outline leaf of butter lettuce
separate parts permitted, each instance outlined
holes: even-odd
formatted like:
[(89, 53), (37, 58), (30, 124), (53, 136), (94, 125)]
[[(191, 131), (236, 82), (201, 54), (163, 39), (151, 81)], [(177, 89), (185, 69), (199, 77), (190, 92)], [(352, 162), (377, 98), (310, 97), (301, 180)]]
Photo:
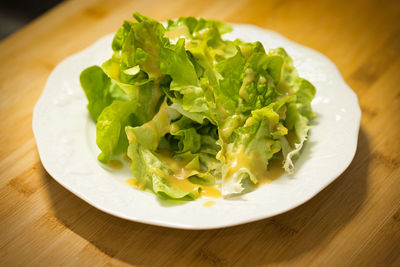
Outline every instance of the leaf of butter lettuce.
[(188, 192), (172, 186), (168, 183), (168, 178), (172, 179), (173, 173), (154, 153), (159, 146), (160, 140), (164, 135), (170, 132), (171, 120), (175, 119), (176, 114), (173, 110), (169, 109), (167, 103), (164, 101), (158, 112), (151, 121), (147, 122), (140, 126), (134, 127), (127, 126), (125, 130), (129, 140), (128, 155), (132, 160), (132, 165), (131, 167), (133, 174), (141, 184), (146, 184), (148, 188), (151, 188), (158, 195), (163, 198), (168, 198), (179, 199), (187, 197), (194, 199), (199, 195), (199, 187), (197, 190)]
[(315, 90), (314, 86), (306, 80), (299, 78), (298, 81), (300, 84), (296, 93), (296, 103), (292, 103), (288, 106), (286, 124), (289, 130), (293, 131), (296, 136), (296, 142), (291, 146), (288, 141), (286, 137), (282, 137), (280, 140), (282, 144), (282, 151), (284, 158), (284, 170), (290, 174), (293, 173), (294, 169), (293, 159), (297, 156), (302, 148), (304, 143), (307, 139), (309, 130), (311, 127), (309, 124), (309, 120), (315, 116), (311, 109), (311, 101), (315, 94)]
[(126, 151), (128, 145), (128, 141), (124, 130), (126, 125), (140, 125), (144, 120), (137, 111), (138, 106), (137, 102), (114, 101), (111, 105), (107, 106), (102, 112), (98, 118), (96, 126), (96, 143), (102, 152), (98, 156), (98, 160), (103, 163), (107, 163), (112, 156), (121, 154)]
[[(190, 17), (181, 18), (176, 21), (169, 20), (166, 33), (176, 45), (178, 51), (182, 56), (185, 48), (187, 57), (193, 66), (195, 71), (190, 67), (192, 73), (196, 73), (198, 81), (191, 84), (196, 86), (196, 90), (186, 97), (187, 100), (185, 109), (194, 112), (200, 112), (193, 109), (197, 106), (202, 108), (201, 113), (216, 125), (218, 118), (218, 112), (214, 93), (218, 90), (219, 85), (218, 80), (221, 76), (214, 67), (214, 63), (228, 56), (233, 56), (236, 52), (235, 45), (231, 42), (222, 40), (221, 35), (232, 30), (230, 26), (221, 22), (212, 20), (198, 19)], [(196, 97), (201, 103), (193, 105), (193, 97)], [(193, 107), (188, 107), (190, 105)]]
[(128, 155), (132, 160), (132, 164), (131, 169), (139, 184), (144, 184), (148, 188), (152, 189), (156, 194), (162, 198), (182, 199), (188, 197), (194, 200), (199, 194), (199, 189), (192, 192), (187, 192), (170, 186), (167, 181), (167, 177), (172, 175), (172, 171), (155, 156), (151, 151), (140, 144), (133, 142), (128, 146)]
[[(125, 95), (125, 101), (130, 100), (129, 104), (119, 102), (115, 102), (104, 110), (101, 114), (97, 126), (97, 144), (102, 152), (98, 158), (101, 162), (107, 163), (112, 155), (117, 155), (123, 152), (127, 147), (128, 143), (124, 128), (127, 126), (136, 126), (152, 119), (155, 114), (163, 94), (160, 88), (161, 78), (161, 74), (159, 68), (159, 56), (161, 47), (166, 40), (164, 36), (164, 29), (161, 24), (153, 20), (148, 19), (138, 14), (134, 14), (138, 21), (137, 23), (129, 22), (125, 22), (114, 38), (112, 46), (115, 53), (110, 60), (103, 63), (102, 67), (107, 76), (103, 72), (103, 78), (110, 81), (111, 78), (111, 84), (115, 84), (109, 94), (117, 99), (121, 99), (121, 95)], [(119, 91), (115, 90), (116, 87), (121, 88)], [(100, 73), (100, 68), (95, 68)], [(89, 77), (93, 80), (97, 77)], [(105, 104), (109, 104), (113, 101), (109, 101)], [(102, 108), (106, 107), (103, 103)]]
[(311, 102), (315, 95), (316, 91), (315, 87), (310, 82), (303, 78), (299, 77), (297, 71), (294, 67), (293, 62), (284, 49), (280, 48), (270, 51), (271, 54), (280, 56), (284, 59), (283, 66), (282, 79), (278, 85), (278, 90), (288, 92), (296, 96), (296, 101), (288, 106), (286, 116), (285, 124), (289, 131), (294, 132), (296, 137), (295, 143), (292, 146), (288, 141), (287, 137), (283, 137), (280, 139), (282, 146), (282, 153), (284, 158), (283, 165), (286, 172), (290, 174), (293, 173), (294, 169), (293, 159), (298, 155), (303, 146), (303, 145), (307, 138), (310, 127), (309, 120), (316, 116), (312, 111), (311, 106)]
[(82, 71), (80, 75), (80, 84), (84, 91), (89, 103), (88, 102), (87, 108), (90, 114), (95, 122), (103, 109), (112, 103), (113, 99), (110, 91), (111, 81), (99, 66), (91, 66)]
[(92, 118), (97, 121), (96, 128), (96, 142), (101, 151), (102, 151), (98, 157), (100, 162), (107, 163), (112, 156), (125, 152), (128, 144), (127, 139), (123, 130), (126, 125), (140, 124), (144, 121), (144, 117), (133, 115), (137, 108), (137, 102), (129, 102), (129, 98), (117, 84), (109, 78), (99, 66), (91, 66), (83, 71), (80, 76), (80, 81), (89, 102), (87, 107)]
[(107, 75), (125, 91), (132, 101), (138, 101), (141, 105), (141, 109), (147, 116), (148, 121), (154, 116), (163, 94), (160, 88), (166, 81), (168, 85), (168, 79), (164, 80), (164, 76), (160, 71), (160, 57), (161, 49), (168, 43), (168, 39), (164, 35), (165, 29), (161, 24), (154, 20), (143, 16), (136, 12), (134, 16), (138, 22), (133, 22), (125, 21), (114, 37), (112, 48), (115, 52), (111, 59), (103, 63), (102, 67)]
[(168, 106), (165, 100), (160, 107), (159, 111), (157, 113), (153, 118), (153, 119), (147, 122), (142, 125), (135, 127), (128, 126), (125, 128), (126, 134), (130, 143), (137, 143), (145, 148), (155, 152), (159, 144), (161, 136), (162, 137), (170, 131), (170, 123), (172, 119), (173, 113), (169, 112)]
[(283, 166), (286, 172), (290, 174), (293, 173), (294, 169), (293, 158), (298, 155), (303, 145), (307, 138), (309, 129), (312, 128), (308, 124), (309, 120), (306, 117), (299, 114), (295, 105), (291, 105), (289, 108), (288, 113), (295, 113), (290, 115), (294, 120), (293, 124), (293, 128), (296, 136), (296, 141), (292, 147), (286, 137), (280, 137), (280, 141), (282, 145), (282, 151), (284, 159)]
[(175, 106), (181, 106), (176, 108), (178, 110), (182, 110), (185, 115), (195, 118), (195, 117), (206, 118), (211, 121), (213, 121), (213, 116), (211, 110), (209, 109), (210, 101), (206, 96), (204, 90), (201, 86), (194, 67), (187, 54), (185, 48), (185, 41), (182, 37), (176, 44), (172, 44), (162, 50), (161, 55), (161, 62), (160, 60), (162, 74), (163, 73), (170, 76), (172, 80), (166, 93), (169, 98), (174, 102)]
[(118, 84), (109, 78), (105, 73), (101, 67), (95, 65), (84, 69), (80, 75), (80, 82), (82, 87), (89, 102), (87, 107), (90, 114), (94, 121), (98, 121), (96, 120), (105, 107), (111, 104), (114, 100), (129, 101), (130, 99), (128, 95), (120, 88)]
[[(181, 17), (174, 21), (175, 20), (167, 20), (168, 25), (167, 26), (167, 30), (171, 31), (176, 29), (184, 25), (188, 28), (189, 31), (192, 36), (201, 31), (205, 29), (209, 31), (212, 29), (216, 28), (218, 31), (218, 36), (232, 31), (232, 27), (220, 21), (212, 20), (208, 20), (201, 18), (198, 19), (194, 17)], [(204, 32), (203, 32), (203, 34), (208, 34)]]
[(220, 148), (216, 144), (216, 127), (211, 124), (200, 124), (181, 114), (171, 107), (164, 100), (159, 110), (152, 120), (147, 122), (140, 126), (134, 127), (127, 126), (125, 130), (129, 140), (128, 155), (132, 160), (132, 169), (135, 176), (141, 183), (145, 183), (162, 197), (177, 198), (189, 197), (194, 198), (198, 197), (199, 187), (194, 187), (195, 191), (185, 191), (169, 183), (173, 179), (178, 179), (173, 176), (172, 172), (160, 159), (159, 162), (163, 167), (158, 166), (157, 169), (149, 169), (143, 166), (143, 162), (152, 162), (153, 166), (157, 156), (156, 152), (160, 149), (168, 149), (169, 152), (175, 159), (184, 160), (188, 162), (185, 168), (192, 170), (187, 178), (193, 183), (207, 185), (211, 185), (215, 183), (215, 177), (219, 164), (214, 157)]
[(137, 66), (143, 71), (152, 79), (158, 79), (161, 75), (159, 65), (161, 49), (168, 43), (168, 39), (164, 36), (165, 30), (161, 23), (135, 12), (134, 16), (137, 22), (125, 21), (114, 37), (112, 46), (115, 53), (114, 56), (120, 64), (119, 63), (121, 71)]
[(244, 189), (242, 183), (244, 179), (249, 178), (255, 185), (258, 181), (257, 177), (267, 170), (269, 161), (273, 155), (281, 150), (281, 144), (279, 140), (288, 133), (287, 129), (280, 121), (280, 117), (281, 109), (284, 109), (286, 104), (294, 101), (295, 98), (289, 96), (260, 109), (255, 110), (251, 112), (251, 116), (247, 119), (244, 125), (233, 130), (232, 136), (233, 142), (224, 145), (224, 148), (219, 156), (223, 163), (222, 168), (222, 194), (227, 195), (239, 193)]
[[(242, 43), (237, 48), (237, 53), (232, 57), (219, 61), (215, 66), (222, 77), (219, 81), (219, 87), (214, 88), (221, 122), (222, 128), (226, 131), (225, 124), (232, 128), (232, 118), (235, 117), (234, 125), (243, 124), (246, 119), (252, 110), (259, 109), (266, 106), (274, 101), (279, 95), (276, 89), (276, 85), (279, 81), (282, 68), (282, 58), (277, 56), (271, 56), (266, 54), (261, 44), (257, 42), (255, 43)], [(238, 117), (242, 118), (239, 124)], [(224, 135), (225, 139), (229, 137)]]

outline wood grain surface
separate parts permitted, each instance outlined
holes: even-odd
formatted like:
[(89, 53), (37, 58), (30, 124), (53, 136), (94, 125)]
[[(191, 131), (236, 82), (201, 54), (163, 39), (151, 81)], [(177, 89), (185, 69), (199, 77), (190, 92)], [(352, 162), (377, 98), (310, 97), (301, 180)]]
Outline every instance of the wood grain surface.
[[(152, 266), (221, 265), (232, 266), (272, 265), (283, 266), (400, 266), (400, 39), (400, 3), (396, 1), (349, 0), (325, 1), (198, 0), (182, 1), (120, 1), (90, 0), (86, 1), (66, 1), (0, 43), (0, 258), (0, 266), (58, 266), (62, 265), (99, 266), (141, 265)], [(320, 51), (334, 61), (346, 81), (358, 95), (362, 111), (362, 120), (357, 151), (354, 160), (346, 171), (334, 182), (310, 201), (291, 211), (275, 217), (239, 226), (219, 230), (193, 231), (162, 228), (123, 220), (106, 214), (92, 207), (62, 187), (46, 173), (40, 161), (31, 127), (33, 108), (51, 71), (64, 58), (87, 47), (105, 34), (116, 31), (123, 19), (129, 19), (134, 10), (160, 20), (189, 15), (199, 16), (231, 22), (255, 24), (278, 32), (295, 41)]]

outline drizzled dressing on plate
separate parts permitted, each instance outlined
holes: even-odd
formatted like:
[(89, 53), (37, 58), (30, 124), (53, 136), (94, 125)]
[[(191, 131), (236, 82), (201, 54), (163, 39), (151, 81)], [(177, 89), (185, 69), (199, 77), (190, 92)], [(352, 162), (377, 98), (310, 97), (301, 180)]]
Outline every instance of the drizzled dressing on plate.
[[(190, 160), (177, 160), (171, 157), (170, 153), (167, 151), (160, 151), (156, 156), (174, 173), (170, 175), (165, 175), (165, 172), (156, 169), (152, 170), (156, 173), (160, 172), (160, 173), (170, 186), (184, 191), (196, 193), (200, 191), (199, 198), (219, 198), (222, 196), (220, 188), (222, 184), (218, 183), (214, 186), (201, 185), (193, 183), (188, 179), (194, 170), (186, 167)], [(261, 185), (269, 183), (280, 177), (284, 173), (284, 169), (282, 167), (281, 159), (273, 159), (269, 161), (268, 169), (255, 171), (259, 183), (253, 186), (257, 187)], [(243, 154), (243, 157), (237, 157), (241, 161), (237, 163), (238, 167), (247, 167), (254, 166), (250, 169), (255, 169), (257, 162), (250, 162), (248, 157), (245, 154), (238, 151), (238, 154)], [(144, 190), (145, 186), (139, 183), (137, 179), (133, 178), (125, 180), (126, 184)], [(203, 207), (210, 207), (214, 205), (215, 201), (210, 200), (203, 203)]]

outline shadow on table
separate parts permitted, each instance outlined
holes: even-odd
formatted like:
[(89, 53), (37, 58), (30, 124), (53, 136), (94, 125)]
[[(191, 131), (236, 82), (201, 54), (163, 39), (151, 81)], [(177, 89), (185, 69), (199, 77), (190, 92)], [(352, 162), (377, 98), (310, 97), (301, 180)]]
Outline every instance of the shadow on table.
[[(371, 156), (367, 135), (361, 127), (357, 150), (354, 160), (346, 171), (330, 185), (308, 202), (288, 212), (268, 219), (233, 227), (223, 229), (195, 231), (171, 229), (147, 225), (123, 220), (99, 211), (74, 195), (55, 182), (49, 184), (48, 191), (57, 219), (68, 228), (92, 244), (103, 253), (124, 262), (137, 265), (184, 265), (190, 263), (195, 263), (201, 265), (226, 265), (265, 264), (273, 262), (286, 262), (294, 259), (320, 245), (327, 237), (339, 231), (357, 214), (365, 199), (368, 179), (368, 169)], [(43, 179), (52, 179), (44, 170)]]

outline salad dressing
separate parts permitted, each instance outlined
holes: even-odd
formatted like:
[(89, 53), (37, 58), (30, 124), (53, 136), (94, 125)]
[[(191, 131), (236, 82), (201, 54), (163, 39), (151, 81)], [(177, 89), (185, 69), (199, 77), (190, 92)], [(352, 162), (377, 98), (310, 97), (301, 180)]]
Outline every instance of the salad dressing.
[(137, 179), (133, 178), (129, 178), (131, 179), (126, 179), (125, 182), (127, 184), (130, 186), (135, 187), (137, 187), (137, 183), (138, 183)]
[(151, 146), (152, 148), (156, 148), (158, 144), (158, 141), (159, 139), (157, 126), (154, 120), (153, 120), (144, 124), (143, 127), (147, 128), (148, 129), (152, 132), (152, 142)]
[(205, 186), (201, 186), (202, 191), (201, 189), (200, 197), (202, 196), (216, 198), (220, 198), (222, 195), (221, 191), (218, 189), (214, 187)]
[(295, 144), (297, 141), (297, 136), (295, 132), (293, 131), (289, 131), (287, 135), (286, 134), (286, 138), (290, 146), (293, 148)]
[(215, 201), (207, 201), (203, 203), (203, 207), (210, 207), (214, 205), (215, 203)]
[(170, 187), (177, 188), (184, 191), (188, 192), (192, 192), (196, 194), (198, 194), (200, 187), (200, 185), (195, 184), (191, 183), (188, 179), (179, 179), (174, 175), (166, 175), (168, 176), (164, 177), (167, 181)]
[(110, 160), (108, 164), (106, 165), (112, 169), (117, 170), (119, 170), (123, 168), (123, 163), (119, 160)]
[(125, 183), (129, 185), (130, 186), (137, 188), (141, 190), (144, 190), (146, 187), (145, 183), (141, 182), (140, 182), (135, 178), (131, 178), (126, 180), (125, 179)]
[(261, 157), (255, 152), (250, 156), (246, 155), (244, 151), (244, 147), (242, 145), (235, 154), (226, 156), (229, 163), (228, 166), (228, 170), (223, 179), (230, 179), (232, 175), (239, 171), (241, 168), (246, 169), (252, 172), (256, 177), (258, 181), (257, 186), (271, 182), (279, 177), (284, 173), (284, 169), (282, 167), (282, 159), (270, 159), (267, 170), (261, 167), (265, 165), (261, 161)]
[[(142, 125), (142, 127), (146, 127), (148, 129), (152, 132), (152, 144), (151, 144), (153, 149), (157, 148), (160, 136), (162, 136), (166, 134), (169, 130), (170, 124), (169, 125), (168, 112), (168, 108), (166, 103), (164, 102), (160, 107), (159, 113), (156, 114), (153, 120), (149, 121)], [(127, 133), (130, 143), (136, 140), (136, 136), (134, 134), (130, 134), (130, 132)]]
[(252, 168), (251, 170), (257, 178), (258, 182), (255, 186), (259, 186), (264, 184), (269, 183), (280, 177), (284, 172), (284, 168), (282, 166), (282, 159), (269, 159), (267, 168), (263, 168), (260, 166), (265, 166), (260, 156), (258, 156), (256, 152), (252, 152), (254, 153), (251, 158), (253, 159), (252, 164)]
[(226, 155), (226, 163), (227, 161), (226, 168), (228, 170), (222, 172), (225, 173), (226, 171), (226, 174), (222, 176), (224, 180), (231, 178), (231, 176), (237, 172), (242, 168), (250, 170), (251, 159), (245, 154), (244, 150), (244, 146), (240, 146), (240, 147), (237, 152), (232, 155)]
[(128, 163), (132, 163), (132, 161), (126, 153), (123, 155), (123, 160)]
[(159, 109), (160, 114), (158, 122), (159, 122), (160, 132), (163, 135), (168, 132), (169, 132), (170, 124), (168, 114), (169, 116), (168, 107), (165, 101), (160, 107), (160, 111)]
[(243, 82), (239, 90), (239, 96), (243, 99), (247, 101), (249, 100), (249, 96), (247, 90), (246, 91), (246, 86), (250, 83), (254, 81), (255, 77), (255, 73), (254, 72), (251, 68), (247, 68), (245, 72), (245, 76), (243, 80)]
[(163, 175), (163, 178), (167, 180), (168, 184), (172, 187), (178, 188), (184, 191), (198, 193), (200, 188), (200, 197), (203, 196), (217, 198), (221, 197), (221, 191), (214, 187), (196, 184), (189, 181), (188, 178), (196, 172), (195, 170), (185, 167), (191, 160), (182, 160), (178, 161), (171, 157), (169, 150), (161, 150), (157, 155), (160, 160), (173, 171), (173, 175)]
[(165, 149), (161, 150), (157, 153), (157, 157), (167, 166), (175, 173), (184, 173), (188, 171), (185, 167), (190, 161), (191, 160), (176, 160), (173, 158), (172, 157), (169, 151)]
[(260, 186), (272, 182), (284, 174), (284, 169), (282, 166), (282, 159), (271, 159), (268, 165), (268, 169), (262, 173), (262, 176), (257, 177), (258, 179), (258, 184), (255, 186)]
[[(152, 98), (150, 103), (151, 109), (151, 110), (155, 110), (155, 108), (161, 96), (162, 96), (161, 91), (159, 84), (159, 82), (156, 78), (156, 82), (155, 80), (152, 87)], [(157, 67), (156, 66), (157, 70), (159, 73), (158, 65)], [(138, 91), (139, 93), (139, 90)]]

